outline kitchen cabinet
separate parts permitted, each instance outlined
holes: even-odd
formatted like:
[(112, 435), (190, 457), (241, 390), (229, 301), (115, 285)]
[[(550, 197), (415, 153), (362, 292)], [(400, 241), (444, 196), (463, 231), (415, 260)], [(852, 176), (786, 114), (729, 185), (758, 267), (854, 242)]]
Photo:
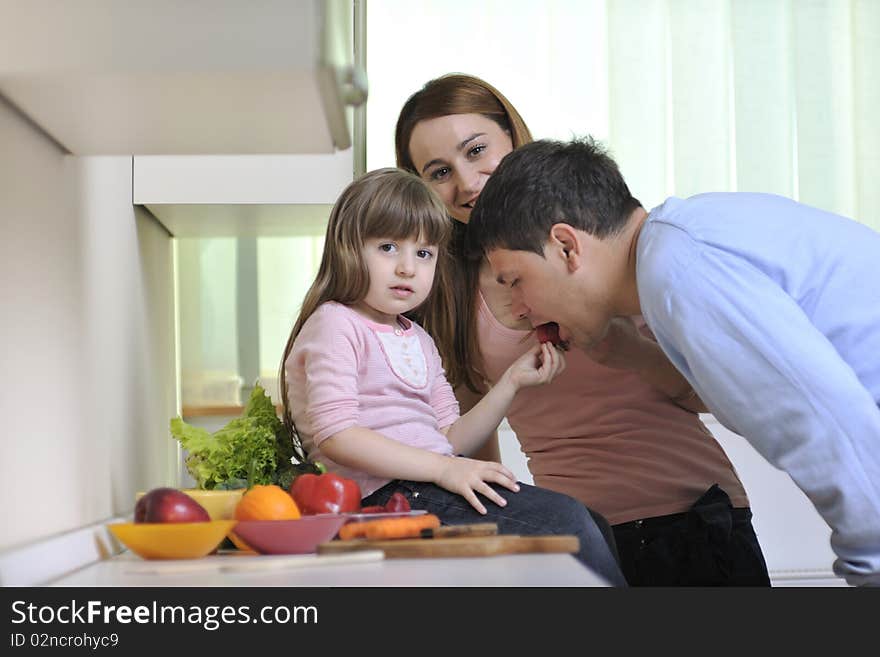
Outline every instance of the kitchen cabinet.
[(257, 5), (236, 0), (146, 0), (66, 2), (51, 0), (8, 0), (0, 6), (0, 94), (73, 155), (331, 153), (351, 147), (351, 107), (366, 100), (366, 76), (353, 57), (354, 0), (264, 0)]
[(72, 155), (133, 155), (133, 204), (145, 206), (174, 237), (253, 237), (321, 234), (333, 202), (353, 177), (356, 166), (353, 143), (359, 137), (360, 115), (354, 109), (366, 100), (367, 84), (362, 62), (363, 4), (358, 0), (266, 0), (257, 6), (237, 0), (127, 0), (91, 0), (85, 3), (59, 3), (52, 0), (9, 0), (0, 7), (0, 93), (46, 135)]

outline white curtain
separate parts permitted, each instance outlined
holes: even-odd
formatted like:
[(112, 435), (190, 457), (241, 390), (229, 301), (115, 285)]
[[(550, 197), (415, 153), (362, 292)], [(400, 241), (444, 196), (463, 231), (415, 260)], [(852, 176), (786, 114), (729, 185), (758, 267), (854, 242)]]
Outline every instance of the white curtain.
[(400, 108), (408, 96), (432, 77), (454, 71), (476, 74), (494, 84), (517, 106), (536, 137), (565, 138), (589, 133), (607, 142), (634, 193), (649, 209), (670, 195), (687, 196), (698, 192), (731, 190), (772, 192), (851, 217), (880, 230), (878, 178), (880, 168), (880, 0), (517, 0), (474, 2), (467, 0), (368, 0), (367, 62), (370, 91), (367, 107), (367, 169), (393, 164), (393, 128)]

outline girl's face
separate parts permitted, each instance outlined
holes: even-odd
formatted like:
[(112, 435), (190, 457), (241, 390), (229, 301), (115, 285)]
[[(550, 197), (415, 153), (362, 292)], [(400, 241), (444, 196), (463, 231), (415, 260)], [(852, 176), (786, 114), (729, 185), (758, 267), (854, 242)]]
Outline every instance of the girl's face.
[(355, 306), (376, 322), (396, 326), (397, 316), (418, 306), (426, 299), (432, 288), (436, 266), (438, 247), (419, 239), (408, 238), (395, 240), (388, 238), (369, 238), (363, 246), (363, 256), (369, 273), (370, 283), (366, 298)]
[(508, 132), (504, 130), (494, 121), (479, 114), (456, 114), (425, 120), (417, 123), (412, 133), (409, 145), (409, 152), (418, 173), (429, 184), (442, 200), (451, 216), (462, 223), (468, 223), (473, 206), (489, 177), (494, 171), (503, 157), (513, 150), (512, 140)]

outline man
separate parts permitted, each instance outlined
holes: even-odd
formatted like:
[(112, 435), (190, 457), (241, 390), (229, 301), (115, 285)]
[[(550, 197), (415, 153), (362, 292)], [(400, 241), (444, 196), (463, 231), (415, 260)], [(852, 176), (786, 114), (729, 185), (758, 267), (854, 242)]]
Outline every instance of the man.
[(540, 141), (521, 147), (505, 158), (485, 186), (471, 215), (467, 246), (476, 253), (486, 253), (498, 281), (513, 291), (513, 312), (529, 318), (533, 326), (557, 322), (560, 339), (594, 354), (607, 354), (609, 341), (627, 333), (629, 317), (642, 315), (664, 351), (722, 425), (745, 437), (770, 463), (788, 473), (831, 527), (836, 572), (853, 585), (880, 584), (880, 278), (880, 234), (856, 222), (773, 195), (740, 193), (703, 194), (687, 199), (671, 198), (648, 214), (631, 194), (614, 161), (590, 138), (569, 143)]

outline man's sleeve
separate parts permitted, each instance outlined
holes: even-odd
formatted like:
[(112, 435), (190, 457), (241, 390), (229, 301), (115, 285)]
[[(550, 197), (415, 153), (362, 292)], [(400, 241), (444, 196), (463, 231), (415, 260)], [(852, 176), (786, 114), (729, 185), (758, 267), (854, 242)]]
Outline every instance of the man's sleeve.
[(809, 498), (832, 529), (832, 546), (839, 558), (834, 569), (855, 585), (880, 580), (880, 408), (849, 366), (791, 298), (775, 282), (745, 260), (713, 248), (704, 248), (683, 268), (649, 293), (647, 318), (670, 360), (687, 376), (711, 411), (724, 425), (745, 437), (771, 464), (786, 471)]

